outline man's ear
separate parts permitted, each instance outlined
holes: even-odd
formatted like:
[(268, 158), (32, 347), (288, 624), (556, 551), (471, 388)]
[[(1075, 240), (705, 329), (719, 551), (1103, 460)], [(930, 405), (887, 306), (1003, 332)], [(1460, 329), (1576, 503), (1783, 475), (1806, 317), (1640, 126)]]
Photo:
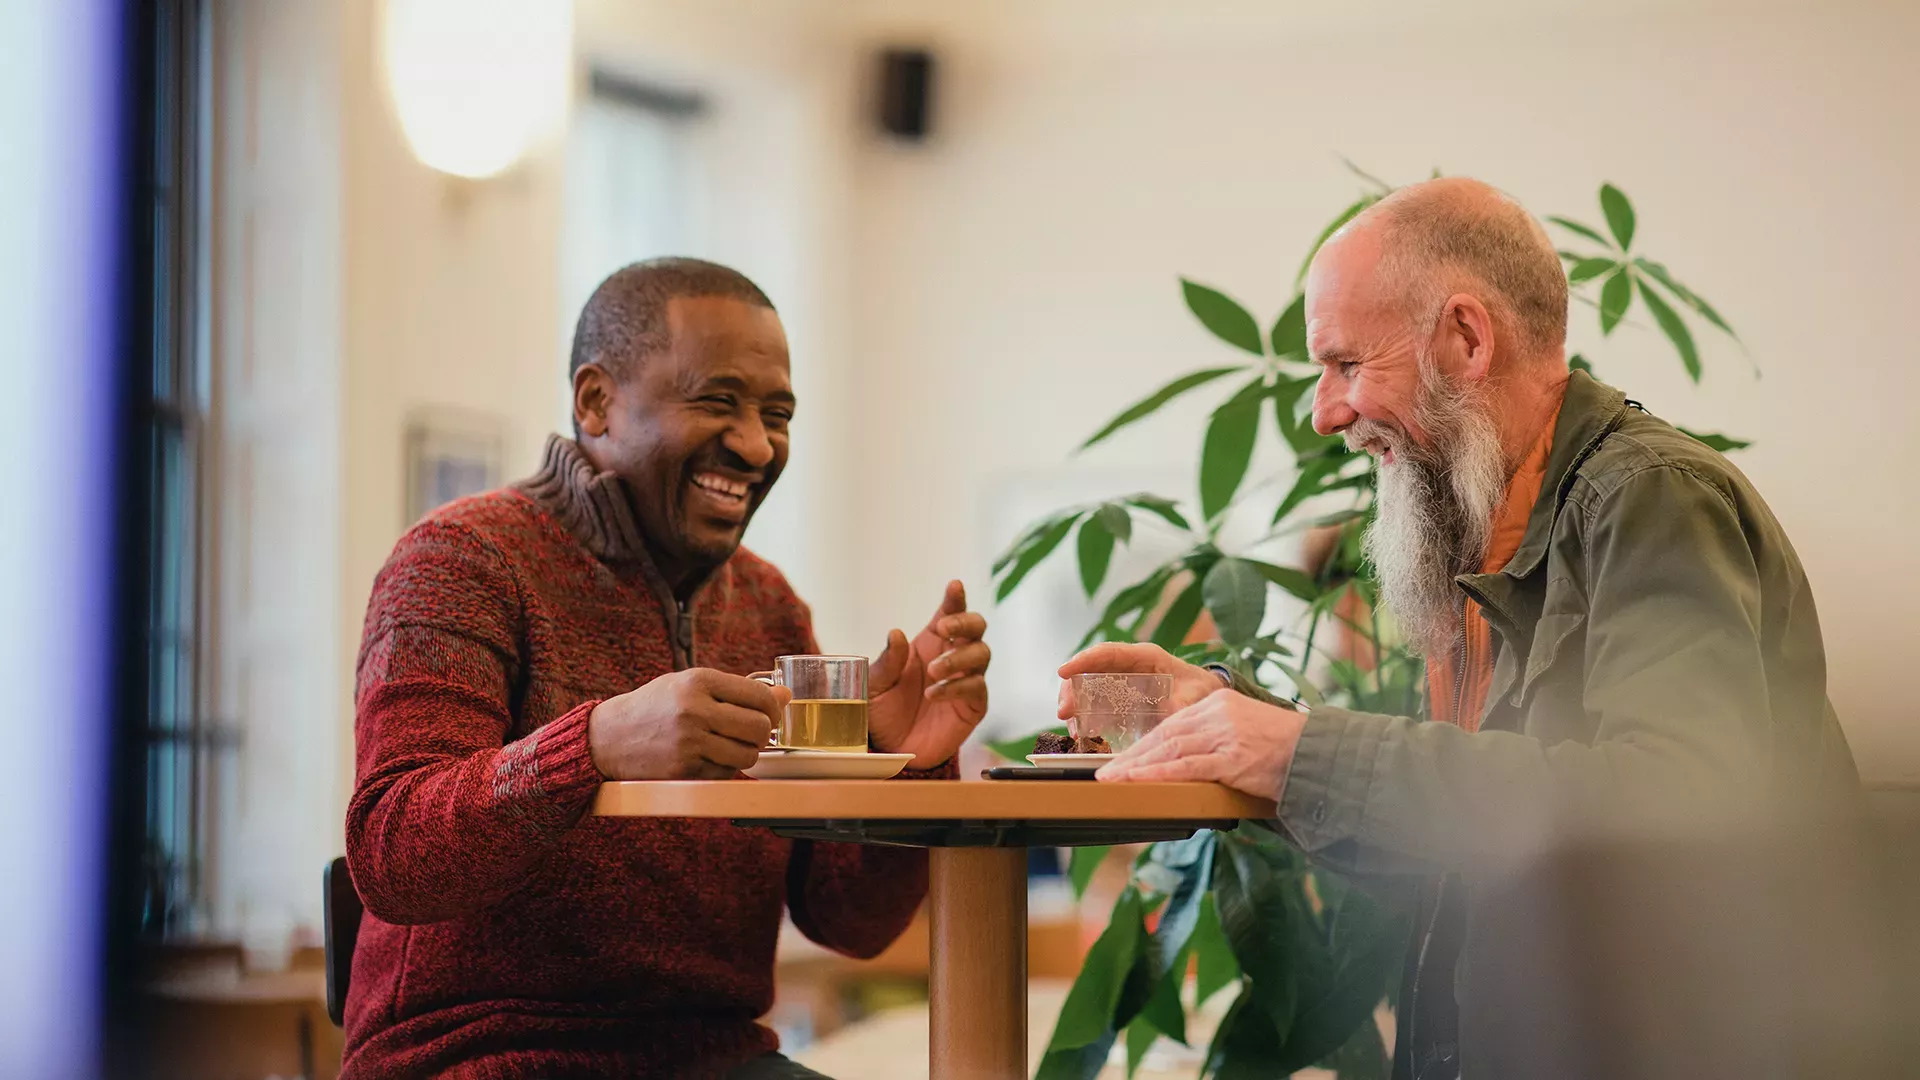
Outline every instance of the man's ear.
[(606, 369), (597, 363), (588, 363), (575, 370), (573, 377), (573, 414), (575, 422), (582, 436), (600, 437), (608, 432), (608, 415), (612, 406), (615, 379)]
[(1444, 304), (1436, 333), (1440, 336), (1440, 355), (1452, 357), (1458, 377), (1476, 381), (1487, 378), (1493, 365), (1495, 344), (1493, 320), (1486, 306), (1471, 294), (1460, 293), (1450, 296)]

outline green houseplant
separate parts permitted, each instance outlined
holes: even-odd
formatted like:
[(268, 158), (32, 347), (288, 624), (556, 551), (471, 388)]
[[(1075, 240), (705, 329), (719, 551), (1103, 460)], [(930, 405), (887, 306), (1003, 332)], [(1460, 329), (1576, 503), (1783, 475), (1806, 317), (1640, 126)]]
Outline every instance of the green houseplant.
[[(1389, 192), (1390, 186), (1354, 168), (1367, 187), (1313, 241), (1295, 279), (1293, 297), (1266, 329), (1238, 302), (1209, 286), (1181, 279), (1188, 309), (1236, 360), (1183, 374), (1120, 413), (1081, 446), (1098, 444), (1181, 396), (1209, 386), (1233, 388), (1210, 415), (1202, 440), (1196, 500), (1188, 504), (1148, 492), (1063, 509), (1022, 531), (992, 567), (1002, 601), (1072, 536), (1081, 583), (1090, 602), (1102, 594), (1117, 545), (1131, 544), (1136, 524), (1173, 532), (1182, 551), (1109, 595), (1082, 641), (1149, 639), (1194, 662), (1220, 662), (1306, 701), (1413, 716), (1422, 710), (1423, 661), (1398, 641), (1359, 543), (1373, 512), (1374, 466), (1369, 456), (1349, 452), (1340, 437), (1314, 434), (1308, 415), (1317, 372), (1308, 360), (1302, 286), (1311, 256), (1334, 231)], [(1041, 1079), (1094, 1076), (1123, 1040), (1130, 1073), (1161, 1035), (1187, 1043), (1189, 1011), (1229, 987), (1238, 991), (1206, 1051), (1203, 1075), (1222, 1078), (1283, 1075), (1318, 1062), (1348, 1080), (1387, 1075), (1388, 1061), (1371, 1013), (1396, 980), (1407, 929), (1402, 911), (1307, 861), (1268, 829), (1252, 825), (1152, 846), (1137, 858), (1105, 931), (1089, 952), (1061, 1013), (1038, 1074)], [(1596, 310), (1603, 338), (1643, 309), (1697, 384), (1703, 368), (1689, 317), (1739, 339), (1714, 307), (1636, 247), (1636, 213), (1627, 195), (1608, 183), (1598, 193), (1606, 231), (1561, 215), (1547, 218), (1580, 249), (1561, 251), (1574, 301)], [(1260, 428), (1270, 422), (1292, 466), (1292, 479), (1258, 540), (1226, 551), (1222, 526), (1252, 506), (1247, 479)], [(1287, 566), (1260, 556), (1274, 543), (1299, 532), (1313, 536), (1305, 566)], [(1107, 849), (1074, 849), (1068, 873), (1081, 891)], [(1276, 594), (1296, 598), (1298, 615), (1277, 620), (1268, 617)], [(1688, 433), (1721, 451), (1748, 445), (1723, 435)], [(1188, 643), (1204, 611), (1217, 631), (1208, 641)], [(995, 748), (1014, 758), (1031, 748), (1017, 739)], [(1588, 360), (1574, 354), (1569, 365), (1591, 371)]]

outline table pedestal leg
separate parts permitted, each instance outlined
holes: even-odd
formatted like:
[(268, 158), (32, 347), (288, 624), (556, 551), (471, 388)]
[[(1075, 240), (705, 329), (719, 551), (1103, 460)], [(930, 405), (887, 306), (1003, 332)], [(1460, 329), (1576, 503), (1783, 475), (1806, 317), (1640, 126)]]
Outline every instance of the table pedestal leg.
[(929, 969), (930, 1073), (932, 1080), (1016, 1080), (1027, 1074), (1027, 853), (1024, 848), (938, 847), (930, 849), (930, 946)]

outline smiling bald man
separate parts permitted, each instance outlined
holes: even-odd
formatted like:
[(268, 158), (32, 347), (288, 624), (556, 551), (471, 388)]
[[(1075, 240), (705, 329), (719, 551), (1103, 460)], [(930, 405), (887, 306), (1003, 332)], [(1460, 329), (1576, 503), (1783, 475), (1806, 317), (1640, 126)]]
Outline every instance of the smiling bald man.
[(1311, 356), (1321, 367), (1313, 426), (1379, 458), (1377, 518), (1364, 539), (1387, 605), (1428, 666), (1427, 719), (1287, 705), (1239, 676), (1182, 663), (1152, 645), (1096, 645), (1060, 671), (1157, 671), (1174, 675), (1180, 711), (1101, 771), (1101, 781), (1214, 780), (1278, 801), (1282, 832), (1325, 866), (1419, 882), (1420, 906), (1400, 1006), (1395, 1076), (1404, 1080), (1534, 1076), (1498, 1032), (1569, 1020), (1503, 982), (1491, 950), (1503, 928), (1480, 904), (1490, 885), (1576, 829), (1694, 826), (1818, 792), (1843, 798), (1858, 784), (1850, 754), (1826, 695), (1824, 651), (1810, 586), (1786, 535), (1752, 484), (1725, 458), (1566, 362), (1567, 278), (1542, 227), (1511, 198), (1476, 180), (1442, 179), (1398, 190), (1339, 230), (1314, 258), (1305, 290)]

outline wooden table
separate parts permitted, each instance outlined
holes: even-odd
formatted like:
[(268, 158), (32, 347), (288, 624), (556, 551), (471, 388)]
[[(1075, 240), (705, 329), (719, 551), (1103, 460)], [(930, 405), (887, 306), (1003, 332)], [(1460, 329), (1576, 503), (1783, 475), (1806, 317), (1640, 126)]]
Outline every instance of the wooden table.
[(1026, 851), (1028, 847), (1135, 843), (1184, 838), (1203, 828), (1230, 828), (1242, 819), (1271, 819), (1275, 805), (1214, 784), (1168, 783), (1108, 784), (1079, 781), (718, 781), (614, 782), (601, 785), (593, 813), (606, 816), (723, 818), (792, 838), (930, 848), (929, 1066), (933, 1080), (1000, 1080), (1025, 1076), (1027, 1055), (1026, 956)]

